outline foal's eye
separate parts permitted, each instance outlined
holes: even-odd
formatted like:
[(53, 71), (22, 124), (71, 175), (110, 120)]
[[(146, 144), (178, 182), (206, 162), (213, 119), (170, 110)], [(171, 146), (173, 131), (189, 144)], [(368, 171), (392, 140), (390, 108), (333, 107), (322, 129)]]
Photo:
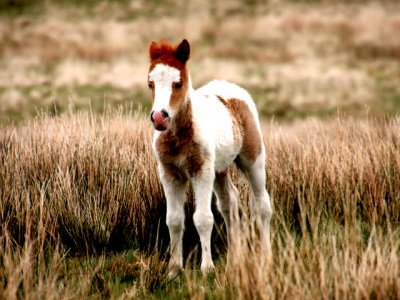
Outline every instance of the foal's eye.
[(179, 89), (182, 87), (182, 83), (180, 82), (174, 82), (173, 85), (174, 88)]
[(148, 83), (148, 87), (151, 89), (153, 89), (154, 85), (154, 83), (150, 81)]

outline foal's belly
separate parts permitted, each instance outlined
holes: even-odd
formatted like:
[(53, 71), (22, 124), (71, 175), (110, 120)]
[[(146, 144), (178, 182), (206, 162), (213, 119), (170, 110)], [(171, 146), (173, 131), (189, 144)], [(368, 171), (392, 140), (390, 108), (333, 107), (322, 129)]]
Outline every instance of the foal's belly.
[(235, 138), (231, 125), (224, 130), (222, 134), (217, 135), (216, 145), (215, 150), (215, 172), (221, 172), (226, 171), (233, 162), (239, 153), (241, 145), (240, 141), (238, 141), (237, 137)]
[(218, 173), (226, 171), (236, 158), (237, 154), (236, 152), (231, 152), (229, 153), (222, 153), (222, 155), (219, 155), (218, 152), (216, 156), (215, 167), (215, 171)]

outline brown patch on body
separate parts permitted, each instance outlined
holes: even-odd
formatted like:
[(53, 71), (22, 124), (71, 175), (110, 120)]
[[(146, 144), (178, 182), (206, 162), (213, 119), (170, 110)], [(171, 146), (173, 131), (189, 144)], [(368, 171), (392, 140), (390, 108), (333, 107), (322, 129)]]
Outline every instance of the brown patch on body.
[(244, 101), (234, 98), (226, 100), (218, 96), (218, 98), (230, 112), (232, 117), (233, 123), (233, 128), (235, 143), (237, 138), (242, 140), (242, 148), (239, 156), (243, 157), (251, 163), (255, 163), (254, 162), (260, 154), (262, 149), (262, 138), (260, 133), (258, 130), (255, 118), (248, 106)]
[(198, 143), (194, 139), (194, 130), (192, 120), (192, 113), (190, 101), (187, 101), (181, 108), (166, 131), (161, 133), (156, 142), (156, 148), (159, 153), (160, 161), (164, 168), (167, 176), (171, 179), (176, 179), (184, 181), (200, 172), (205, 160), (205, 154)]

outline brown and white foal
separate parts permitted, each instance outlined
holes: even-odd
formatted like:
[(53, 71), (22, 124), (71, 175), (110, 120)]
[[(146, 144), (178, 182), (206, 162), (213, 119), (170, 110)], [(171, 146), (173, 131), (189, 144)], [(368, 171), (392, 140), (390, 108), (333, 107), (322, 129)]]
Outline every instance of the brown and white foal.
[(184, 208), (186, 183), (190, 181), (194, 191), (196, 208), (193, 219), (201, 241), (202, 256), (201, 271), (206, 272), (212, 270), (214, 266), (211, 255), (211, 236), (213, 225), (213, 215), (211, 209), (212, 191), (216, 195), (218, 207), (225, 220), (229, 239), (233, 239), (231, 225), (237, 206), (238, 191), (232, 183), (227, 171), (230, 165), (235, 162), (249, 180), (253, 193), (251, 204), (252, 217), (259, 226), (261, 245), (270, 252), (270, 221), (272, 213), (270, 199), (265, 187), (266, 183), (265, 166), (265, 150), (255, 105), (249, 93), (237, 85), (224, 81), (213, 81), (197, 90), (193, 89), (187, 65), (190, 53), (189, 43), (184, 39), (177, 47), (165, 42), (152, 42), (150, 48), (150, 65), (148, 77), (148, 84), (152, 93), (153, 103), (151, 118), (155, 128), (153, 147), (157, 158), (159, 173), (167, 201), (167, 211), (166, 222), (169, 229), (171, 244), (170, 274), (174, 274), (183, 267), (182, 254), (182, 239), (184, 227)]

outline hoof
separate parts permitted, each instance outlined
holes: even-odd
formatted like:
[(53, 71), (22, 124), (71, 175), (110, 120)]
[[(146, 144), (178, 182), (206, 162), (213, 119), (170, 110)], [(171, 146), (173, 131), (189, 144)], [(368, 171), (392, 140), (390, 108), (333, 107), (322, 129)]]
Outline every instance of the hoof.
[(177, 265), (172, 265), (168, 267), (168, 277), (171, 279), (173, 279), (180, 275), (183, 271), (183, 268)]
[(209, 263), (211, 264), (205, 264), (203, 265), (202, 263), (201, 268), (201, 270), (204, 275), (207, 275), (214, 272), (215, 271), (215, 267), (213, 263)]

